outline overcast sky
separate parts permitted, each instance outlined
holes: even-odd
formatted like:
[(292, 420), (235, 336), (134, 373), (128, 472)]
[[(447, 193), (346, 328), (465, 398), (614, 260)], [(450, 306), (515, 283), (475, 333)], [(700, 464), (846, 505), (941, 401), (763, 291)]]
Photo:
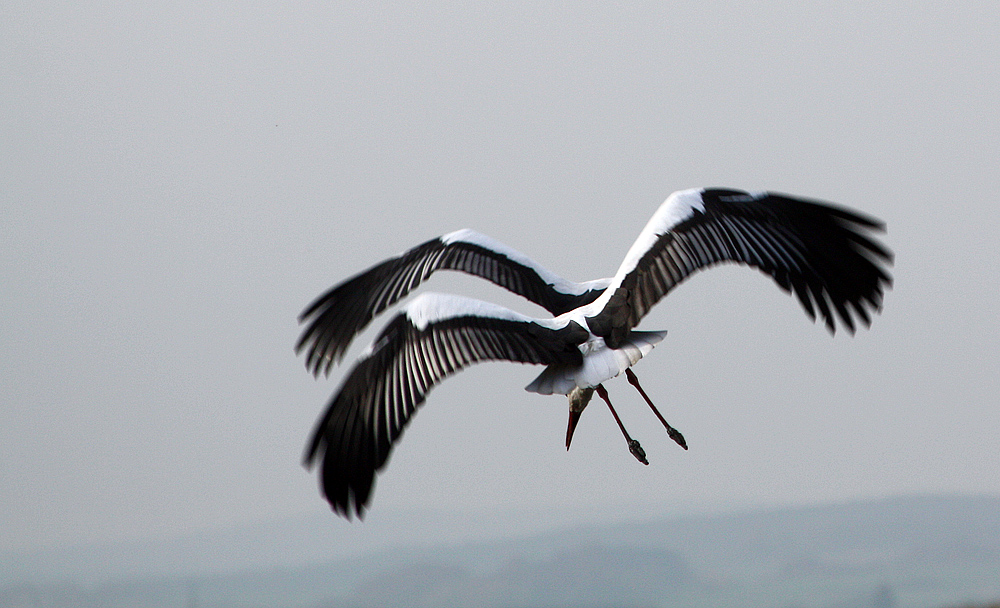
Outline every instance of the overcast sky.
[[(937, 492), (1000, 493), (1000, 301), (997, 182), (1000, 171), (1000, 11), (995, 2), (699, 2), (673, 8), (667, 3), (419, 3), (348, 8), (339, 2), (72, 2), (7, 0), (0, 9), (0, 463), (0, 551), (161, 536), (324, 510), (314, 477), (299, 465), (306, 437), (347, 367), (315, 381), (293, 353), (299, 311), (328, 286), (421, 241), (465, 226), (485, 232), (574, 281), (610, 276), (649, 216), (672, 190), (700, 186), (769, 189), (835, 201), (884, 219), (895, 258), (895, 285), (870, 331), (831, 336), (761, 274), (734, 267), (698, 274), (662, 302), (640, 327), (670, 334), (635, 370), (647, 391), (692, 448), (679, 450), (626, 381), (605, 383), (627, 426), (648, 452), (650, 467), (635, 463), (605, 407), (587, 411), (569, 453), (564, 450), (566, 400), (522, 391), (539, 369), (511, 364), (478, 365), (435, 388), (377, 481), (369, 527), (380, 509), (440, 508), (479, 513), (552, 511), (572, 520), (650, 516), (679, 511)], [(488, 298), (533, 314), (543, 312), (472, 279), (436, 276), (428, 288)], [(370, 331), (351, 350), (352, 359), (372, 335)], [(330, 526), (351, 525), (330, 514)]]

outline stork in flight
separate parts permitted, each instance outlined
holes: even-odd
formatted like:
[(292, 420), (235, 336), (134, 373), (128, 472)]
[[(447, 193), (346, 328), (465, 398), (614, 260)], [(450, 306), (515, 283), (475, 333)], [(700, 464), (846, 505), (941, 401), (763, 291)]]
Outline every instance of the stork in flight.
[(533, 318), (491, 303), (459, 296), (425, 293), (404, 304), (358, 359), (315, 427), (303, 458), (307, 468), (321, 460), (322, 491), (335, 512), (346, 517), (365, 515), (377, 471), (385, 466), (394, 444), (434, 384), (473, 363), (498, 359), (547, 366), (525, 389), (540, 394), (568, 394), (570, 410), (566, 441), (568, 449), (577, 420), (595, 392), (608, 404), (635, 458), (648, 465), (641, 447), (625, 430), (601, 383), (625, 372), (676, 442), (686, 449), (684, 438), (664, 420), (629, 369), (663, 339), (667, 332), (634, 330), (653, 305), (694, 272), (723, 262), (743, 263), (768, 275), (785, 291), (794, 293), (810, 318), (821, 317), (832, 334), (838, 322), (853, 334), (857, 320), (869, 327), (872, 311), (880, 311), (884, 290), (893, 282), (885, 267), (892, 263), (892, 253), (869, 234), (884, 231), (882, 222), (831, 204), (779, 194), (714, 188), (685, 190), (671, 194), (646, 224), (613, 277), (575, 284), (550, 272), (522, 254), (473, 230), (460, 230), (426, 242), (330, 288), (301, 314), (300, 321), (308, 324), (295, 350), (307, 349), (306, 365), (314, 374), (327, 373), (343, 357), (351, 341), (378, 314), (401, 299), (437, 270), (456, 270), (484, 278), (547, 309), (553, 318)]

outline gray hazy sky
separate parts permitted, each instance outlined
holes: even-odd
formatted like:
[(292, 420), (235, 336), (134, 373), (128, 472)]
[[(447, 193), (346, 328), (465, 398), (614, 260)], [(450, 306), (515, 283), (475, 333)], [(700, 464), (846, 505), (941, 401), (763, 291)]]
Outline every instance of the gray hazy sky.
[[(641, 326), (671, 332), (635, 372), (692, 448), (679, 450), (624, 380), (606, 384), (627, 424), (648, 451), (650, 467), (636, 464), (606, 409), (594, 408), (582, 419), (571, 453), (564, 450), (566, 400), (522, 391), (539, 369), (509, 364), (478, 365), (439, 386), (414, 420), (377, 485), (372, 509), (437, 508), (505, 513), (549, 509), (571, 518), (634, 517), (709, 507), (809, 502), (924, 492), (1000, 492), (1000, 348), (997, 179), (1000, 174), (1000, 11), (995, 2), (766, 2), (630, 3), (624, 8), (604, 3), (427, 3), (344, 6), (337, 2), (66, 2), (7, 0), (0, 9), (0, 358), (0, 551), (93, 541), (155, 537), (325, 509), (312, 475), (298, 465), (305, 439), (343, 372), (315, 382), (292, 352), (300, 310), (328, 286), (416, 243), (463, 226), (478, 229), (523, 251), (566, 278), (581, 280), (610, 275), (649, 216), (671, 191), (696, 185), (770, 189), (836, 201), (886, 220), (896, 282), (871, 330), (832, 338), (762, 275), (735, 267), (698, 274), (661, 303)], [(537, 315), (539, 310), (466, 278), (437, 276), (429, 288), (489, 298)]]

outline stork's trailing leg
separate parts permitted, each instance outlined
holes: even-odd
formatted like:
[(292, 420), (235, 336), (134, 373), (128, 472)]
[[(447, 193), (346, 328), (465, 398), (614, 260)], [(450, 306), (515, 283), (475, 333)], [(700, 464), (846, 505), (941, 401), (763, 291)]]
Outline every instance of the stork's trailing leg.
[(645, 465), (649, 464), (646, 458), (645, 453), (638, 441), (631, 438), (627, 432), (617, 413), (609, 400), (608, 393), (600, 383), (595, 388), (599, 396), (606, 402), (621, 430), (628, 444), (629, 449), (632, 454), (640, 462)]
[(684, 449), (689, 449), (682, 434), (668, 423), (656, 408), (640, 385), (636, 376), (628, 367), (625, 371), (627, 380), (636, 388), (652, 410), (665, 427), (671, 439), (672, 439)]

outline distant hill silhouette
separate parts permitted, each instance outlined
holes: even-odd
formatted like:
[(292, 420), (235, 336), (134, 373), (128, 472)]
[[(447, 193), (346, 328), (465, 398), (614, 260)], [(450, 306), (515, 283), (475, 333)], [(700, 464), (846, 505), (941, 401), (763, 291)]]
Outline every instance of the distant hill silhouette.
[[(299, 525), (269, 525), (147, 546), (106, 546), (61, 556), (42, 554), (0, 557), (0, 570), (36, 575), (0, 585), (0, 607), (98, 608), (142, 605), (149, 608), (267, 606), (274, 608), (447, 608), (453, 606), (489, 608), (570, 607), (696, 607), (721, 605), (788, 608), (955, 608), (996, 601), (1000, 590), (1000, 496), (927, 496), (672, 518), (599, 526), (581, 526), (535, 534), (464, 543), (449, 541), (390, 545), (348, 557), (247, 567), (247, 548), (286, 547), (282, 555), (317, 552), (328, 539), (317, 538), (315, 521), (303, 520)], [(94, 563), (106, 556), (130, 556), (132, 569), (121, 565), (116, 576), (106, 563), (104, 580), (58, 577), (58, 572), (96, 572)], [(214, 552), (213, 569), (176, 574), (169, 570), (209, 560), (195, 550), (201, 547)], [(219, 568), (228, 552), (242, 548), (229, 569)], [(155, 567), (159, 558), (161, 570), (135, 574), (135, 564)], [(447, 525), (448, 521), (423, 520), (431, 525)], [(188, 553), (174, 554), (178, 546)]]

